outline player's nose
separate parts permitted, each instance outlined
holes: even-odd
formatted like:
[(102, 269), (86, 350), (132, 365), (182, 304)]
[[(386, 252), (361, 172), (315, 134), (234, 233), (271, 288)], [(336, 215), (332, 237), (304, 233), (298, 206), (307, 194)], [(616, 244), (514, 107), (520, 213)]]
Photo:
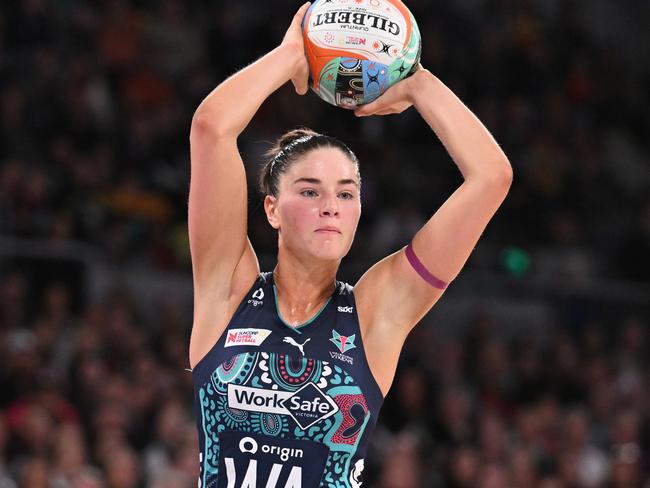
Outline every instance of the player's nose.
[(320, 213), (323, 216), (339, 216), (339, 209), (337, 197), (333, 196), (334, 197), (324, 197), (321, 202)]

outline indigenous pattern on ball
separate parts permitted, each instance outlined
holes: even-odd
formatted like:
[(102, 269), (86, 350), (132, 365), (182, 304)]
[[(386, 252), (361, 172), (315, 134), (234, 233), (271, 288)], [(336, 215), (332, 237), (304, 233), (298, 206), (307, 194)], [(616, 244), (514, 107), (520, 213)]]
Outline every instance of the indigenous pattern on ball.
[(421, 52), (421, 38), (417, 24), (412, 14), (400, 0), (316, 0), (309, 8), (303, 20), (303, 34), (306, 54), (310, 70), (310, 86), (317, 95), (330, 104), (351, 109), (374, 100), (395, 83), (411, 75), (418, 68)]

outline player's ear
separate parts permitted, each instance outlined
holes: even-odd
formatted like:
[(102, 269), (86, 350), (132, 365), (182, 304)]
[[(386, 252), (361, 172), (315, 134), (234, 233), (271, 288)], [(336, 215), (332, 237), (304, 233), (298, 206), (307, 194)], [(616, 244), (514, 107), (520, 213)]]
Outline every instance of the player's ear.
[(277, 198), (271, 195), (266, 195), (264, 199), (264, 208), (268, 221), (273, 228), (277, 230), (280, 226), (278, 217), (277, 212)]

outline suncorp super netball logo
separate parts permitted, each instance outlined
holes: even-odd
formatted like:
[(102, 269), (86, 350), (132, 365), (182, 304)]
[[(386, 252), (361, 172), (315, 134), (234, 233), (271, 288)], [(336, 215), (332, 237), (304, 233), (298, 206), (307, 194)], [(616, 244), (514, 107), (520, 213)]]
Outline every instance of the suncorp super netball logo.
[(239, 329), (232, 329), (228, 330), (224, 347), (239, 346), (249, 345), (250, 346), (260, 346), (271, 333), (271, 331), (266, 329), (246, 328), (241, 328)]

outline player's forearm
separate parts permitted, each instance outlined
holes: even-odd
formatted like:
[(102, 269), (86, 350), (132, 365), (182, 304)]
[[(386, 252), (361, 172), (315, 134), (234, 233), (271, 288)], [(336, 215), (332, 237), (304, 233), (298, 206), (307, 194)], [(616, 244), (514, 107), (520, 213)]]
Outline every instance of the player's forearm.
[(291, 79), (292, 74), (300, 60), (296, 50), (287, 45), (281, 45), (271, 51), (255, 62), (231, 76), (214, 89), (202, 102), (196, 110), (192, 123), (193, 129), (200, 126), (220, 135), (237, 137), (246, 127), (266, 98), (281, 86)]
[(507, 181), (512, 178), (512, 169), (506, 156), (485, 127), (471, 111), (459, 100), (457, 96), (436, 77), (427, 70), (414, 74), (413, 99), (415, 107), (439, 138), (459, 168), (466, 181), (473, 179)]

